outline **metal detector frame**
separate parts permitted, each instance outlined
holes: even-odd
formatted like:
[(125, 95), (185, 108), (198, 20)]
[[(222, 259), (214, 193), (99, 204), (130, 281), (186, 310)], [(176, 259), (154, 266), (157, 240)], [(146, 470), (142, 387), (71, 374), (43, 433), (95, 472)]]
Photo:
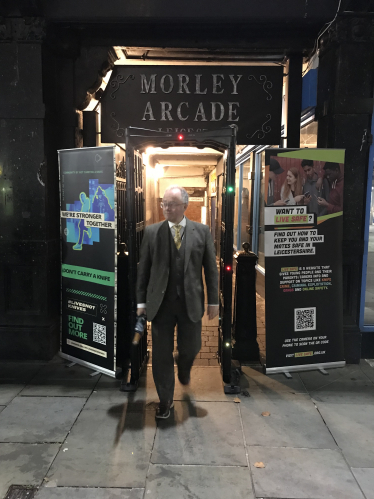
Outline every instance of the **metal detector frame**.
[[(219, 359), (224, 383), (231, 384), (227, 387), (231, 393), (237, 393), (237, 384), (234, 380), (231, 358), (232, 340), (232, 274), (233, 252), (233, 234), (235, 187), (235, 167), (237, 127), (234, 125), (214, 131), (169, 133), (153, 130), (131, 127), (126, 128), (126, 187), (127, 191), (126, 202), (126, 236), (129, 255), (129, 283), (131, 310), (130, 330), (134, 331), (136, 316), (136, 274), (137, 270), (136, 233), (134, 175), (134, 159), (135, 151), (142, 152), (148, 147), (155, 146), (166, 148), (173, 146), (195, 147), (200, 148), (209, 147), (222, 152), (228, 151), (224, 169), (224, 179), (222, 197), (222, 218), (221, 227), (219, 296)], [(139, 370), (131, 369), (131, 383), (136, 387), (139, 376)], [(138, 354), (133, 351), (132, 356)]]

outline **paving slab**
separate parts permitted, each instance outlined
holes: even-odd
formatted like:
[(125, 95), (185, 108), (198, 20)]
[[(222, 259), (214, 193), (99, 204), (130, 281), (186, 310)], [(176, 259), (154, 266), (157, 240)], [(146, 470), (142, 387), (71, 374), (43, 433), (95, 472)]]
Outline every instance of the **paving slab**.
[(236, 403), (216, 402), (194, 402), (187, 399), (182, 402), (176, 402), (170, 418), (159, 421), (151, 460), (153, 464), (206, 465), (232, 465), (247, 466), (242, 430), (238, 407)]
[(255, 368), (247, 366), (242, 366), (243, 376), (241, 376), (241, 386), (243, 387), (247, 386), (249, 391), (261, 391), (268, 394), (277, 394), (285, 391), (297, 393), (306, 393), (306, 389), (300, 378), (299, 373), (292, 373), (292, 379), (287, 379), (283, 374), (263, 375), (261, 368)]
[(329, 386), (332, 383), (343, 378), (346, 378), (350, 376), (353, 377), (355, 373), (361, 370), (359, 365), (348, 365), (342, 368), (327, 369), (328, 374), (326, 376), (317, 370), (300, 372), (299, 375), (307, 390), (310, 392)]
[(311, 397), (317, 401), (324, 402), (328, 402), (338, 404), (350, 404), (354, 405), (364, 403), (374, 403), (374, 385), (360, 369), (348, 376), (339, 379), (328, 385), (321, 388), (321, 389), (310, 392)]
[(72, 363), (58, 356), (56, 356), (47, 364), (42, 367), (38, 372), (33, 381), (38, 381), (54, 379), (69, 379), (73, 380), (82, 379), (93, 379), (89, 376), (93, 371), (93, 370), (83, 366), (76, 364), (71, 367), (69, 367)]
[[(308, 395), (283, 392), (277, 397), (269, 396), (262, 393), (254, 393), (248, 398), (241, 396), (240, 408), (247, 445), (258, 445), (283, 447), (324, 448), (336, 449), (336, 445), (320, 414)], [(261, 416), (264, 412), (270, 413), (270, 416)]]
[(141, 413), (127, 412), (125, 403), (116, 407), (112, 407), (107, 410), (98, 409), (94, 410), (83, 410), (58, 454), (48, 475), (49, 481), (57, 486), (84, 487), (144, 488), (156, 427), (153, 411), (145, 411)]
[(0, 384), (2, 380), (17, 380), (20, 382), (26, 382), (33, 378), (46, 364), (46, 362), (42, 362), (36, 361), (32, 362), (12, 361), (0, 361)]
[(158, 402), (158, 398), (151, 371), (151, 367), (148, 367), (140, 377), (137, 391), (133, 393), (120, 392), (120, 381), (110, 377), (102, 375), (87, 402), (86, 409), (100, 409), (105, 410), (113, 406), (128, 404), (128, 411), (141, 412), (146, 410), (150, 405), (154, 411), (154, 404)]
[(187, 387), (181, 385), (176, 374), (174, 400), (183, 400), (187, 392), (191, 400), (202, 401), (231, 402), (233, 397), (224, 393), (224, 388), (221, 371), (219, 366), (215, 367), (193, 367), (191, 371), (191, 384)]
[[(93, 391), (86, 405), (86, 409), (95, 409), (99, 408), (104, 409), (114, 405), (128, 403), (128, 410), (137, 411), (142, 411), (150, 408), (154, 410), (155, 406), (159, 401), (152, 374), (152, 367), (148, 366), (139, 379), (138, 390), (134, 393), (125, 393), (119, 391), (120, 385), (120, 381), (103, 375), (98, 382)], [(206, 401), (224, 401), (231, 402), (233, 397), (225, 394), (224, 392), (221, 373), (219, 367), (193, 367), (191, 371), (191, 384), (187, 387), (180, 384), (177, 377), (177, 369), (175, 372), (175, 385), (174, 400), (178, 400), (183, 401), (187, 394), (191, 400)]]
[(228, 499), (254, 499), (251, 480), (250, 473), (247, 467), (192, 466), (151, 465), (147, 479), (145, 497), (151, 499), (163, 499), (167, 498), (180, 499)]
[(34, 499), (114, 499), (118, 498), (125, 499), (143, 499), (144, 493), (144, 489), (139, 488), (135, 489), (113, 488), (84, 488), (62, 487), (49, 488), (45, 487), (40, 489), (34, 497)]
[(12, 380), (8, 381), (0, 380), (0, 405), (6, 405), (10, 403), (21, 391), (25, 385), (21, 384), (17, 381), (12, 382)]
[(11, 484), (24, 485), (40, 485), (52, 462), (59, 449), (59, 444), (24, 444), (0, 443), (0, 497), (4, 497)]
[(0, 442), (21, 442), (25, 443), (48, 442), (63, 442), (87, 399), (82, 398), (52, 397), (16, 397), (2, 412), (0, 416)]
[[(365, 499), (355, 479), (339, 451), (327, 449), (302, 449), (271, 447), (265, 447), (249, 446), (248, 450), (256, 497), (261, 497), (283, 499)], [(257, 468), (253, 465), (257, 462), (263, 462), (266, 468)]]
[(91, 394), (99, 380), (98, 377), (89, 377), (86, 379), (54, 379), (52, 378), (42, 379), (38, 376), (36, 377), (21, 391), (20, 396), (47, 396), (70, 397), (81, 397), (88, 398)]
[(48, 363), (42, 366), (29, 382), (26, 387), (22, 390), (21, 395), (30, 396), (56, 396), (79, 397), (89, 397), (100, 378), (100, 376), (91, 377), (92, 370), (77, 364), (71, 367), (67, 367), (72, 364), (61, 357), (56, 356)]
[(360, 367), (361, 371), (365, 373), (368, 378), (373, 382), (374, 382), (374, 367), (371, 366), (366, 360), (362, 359), (360, 363)]
[(366, 499), (374, 499), (374, 468), (351, 468), (354, 475), (365, 495)]
[(373, 444), (374, 426), (374, 403), (354, 405), (350, 403), (345, 404), (325, 403), (317, 402), (318, 407), (328, 427), (351, 467), (359, 468), (370, 467), (374, 467), (374, 448)]

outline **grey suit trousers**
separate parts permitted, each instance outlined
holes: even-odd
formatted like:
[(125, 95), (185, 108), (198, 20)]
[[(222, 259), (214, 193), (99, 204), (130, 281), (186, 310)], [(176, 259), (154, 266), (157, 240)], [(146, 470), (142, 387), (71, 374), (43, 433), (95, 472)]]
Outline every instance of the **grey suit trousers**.
[(174, 351), (174, 329), (177, 324), (177, 336), (178, 360), (180, 368), (184, 371), (190, 371), (194, 360), (201, 347), (201, 320), (193, 322), (189, 319), (184, 300), (177, 298), (170, 300), (165, 297), (156, 316), (152, 322), (152, 368), (154, 380), (160, 401), (164, 402), (173, 400), (175, 383), (173, 349)]

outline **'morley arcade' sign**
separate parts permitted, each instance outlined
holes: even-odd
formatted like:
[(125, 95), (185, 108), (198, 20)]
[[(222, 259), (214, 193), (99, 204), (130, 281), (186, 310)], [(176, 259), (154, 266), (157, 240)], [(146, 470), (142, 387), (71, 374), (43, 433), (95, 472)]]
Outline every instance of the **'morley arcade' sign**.
[(102, 143), (124, 143), (125, 128), (129, 126), (152, 129), (168, 132), (196, 132), (206, 130), (213, 130), (233, 124), (238, 126), (237, 143), (242, 144), (278, 144), (280, 140), (281, 122), (283, 67), (227, 66), (115, 66), (113, 72), (102, 99)]

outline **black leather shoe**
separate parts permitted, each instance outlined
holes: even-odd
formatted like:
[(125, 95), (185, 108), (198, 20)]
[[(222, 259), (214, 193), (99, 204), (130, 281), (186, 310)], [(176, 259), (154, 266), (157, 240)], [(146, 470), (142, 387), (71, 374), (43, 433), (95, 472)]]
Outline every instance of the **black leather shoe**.
[(178, 370), (178, 378), (181, 384), (187, 386), (185, 385), (189, 385), (190, 381), (190, 373), (185, 372)]
[(173, 401), (169, 401), (167, 402), (160, 402), (158, 407), (156, 411), (156, 416), (155, 414), (156, 419), (167, 419), (170, 415), (170, 411), (174, 406), (174, 405)]
[(190, 370), (181, 369), (178, 361), (178, 357), (176, 357), (176, 362), (178, 369), (178, 377), (179, 381), (181, 384), (186, 386), (187, 385), (190, 383)]

